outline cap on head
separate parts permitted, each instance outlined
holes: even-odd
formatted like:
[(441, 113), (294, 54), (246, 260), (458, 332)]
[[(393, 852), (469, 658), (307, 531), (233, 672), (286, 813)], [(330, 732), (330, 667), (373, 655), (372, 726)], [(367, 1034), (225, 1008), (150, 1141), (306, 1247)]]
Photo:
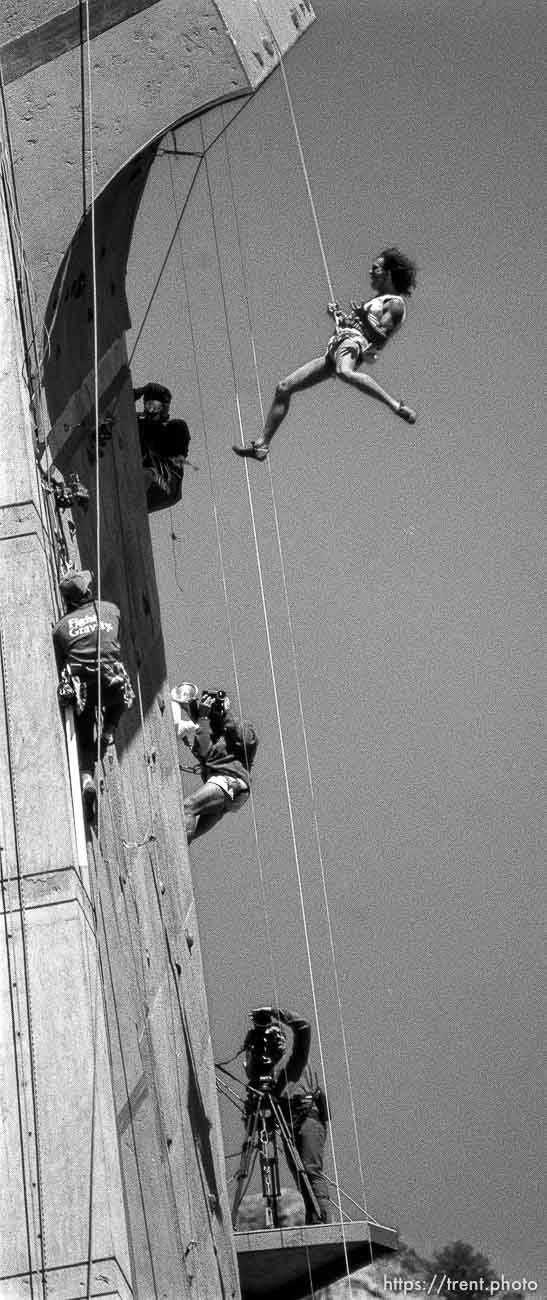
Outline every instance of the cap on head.
[(92, 587), (92, 573), (89, 571), (74, 571), (62, 578), (60, 582), (60, 591), (67, 605), (70, 607), (81, 604), (91, 597)]
[(163, 404), (168, 405), (172, 399), (172, 394), (168, 388), (158, 383), (147, 383), (143, 389), (143, 401), (154, 400), (158, 400)]

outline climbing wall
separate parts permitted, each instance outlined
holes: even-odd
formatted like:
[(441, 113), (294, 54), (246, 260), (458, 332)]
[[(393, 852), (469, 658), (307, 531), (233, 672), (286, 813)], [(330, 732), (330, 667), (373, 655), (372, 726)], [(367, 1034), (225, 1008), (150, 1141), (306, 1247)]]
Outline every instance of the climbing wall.
[[(125, 1286), (142, 1298), (237, 1296), (239, 1287), (230, 1223), (197, 919), (183, 825), (181, 789), (169, 701), (161, 623), (125, 341), (129, 321), (125, 293), (126, 264), (134, 219), (159, 140), (168, 128), (214, 102), (231, 102), (250, 94), (276, 64), (275, 38), (285, 50), (314, 18), (310, 5), (276, 2), (181, 0), (94, 0), (69, 8), (53, 0), (28, 0), (0, 15), (0, 48), (27, 267), (36, 317), (46, 319), (42, 386), (48, 415), (40, 434), (42, 459), (66, 475), (76, 470), (91, 492), (88, 512), (62, 517), (67, 553), (100, 575), (102, 596), (118, 603), (122, 614), (122, 650), (136, 693), (136, 702), (119, 727), (116, 748), (101, 764), (99, 821), (87, 834), (89, 889), (99, 942), (101, 982), (125, 1206), (130, 1264)], [(100, 416), (112, 416), (111, 433), (96, 461), (96, 380)], [(108, 1282), (94, 1269), (91, 1295)], [(50, 636), (51, 612), (43, 611), (43, 639)], [(90, 59), (81, 31), (87, 22), (91, 39)], [(70, 981), (70, 971), (56, 969), (53, 977)], [(61, 743), (58, 725), (48, 743)]]

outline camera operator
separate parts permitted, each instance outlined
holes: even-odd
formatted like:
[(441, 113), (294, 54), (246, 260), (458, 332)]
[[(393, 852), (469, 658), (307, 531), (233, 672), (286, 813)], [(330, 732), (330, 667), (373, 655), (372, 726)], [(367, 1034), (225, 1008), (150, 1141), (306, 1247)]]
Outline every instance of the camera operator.
[(187, 462), (189, 445), (191, 439), (187, 423), (183, 420), (170, 418), (171, 392), (160, 383), (148, 383), (133, 390), (135, 401), (143, 400), (143, 409), (137, 416), (142, 459), (149, 513), (177, 504), (181, 500), (184, 469)]
[[(250, 772), (258, 745), (258, 737), (251, 723), (238, 720), (231, 707), (229, 698), (223, 690), (211, 691), (203, 690), (199, 698), (181, 701), (185, 693), (184, 687), (172, 691), (177, 733), (197, 759), (203, 783), (199, 789), (184, 800), (185, 824), (188, 843), (210, 830), (226, 813), (238, 811), (249, 798), (251, 785)], [(175, 711), (178, 705), (179, 716)]]
[[(269, 1089), (278, 1101), (320, 1211), (319, 1218), (310, 1200), (308, 1190), (304, 1182), (296, 1175), (297, 1184), (305, 1205), (306, 1224), (326, 1223), (330, 1221), (330, 1204), (327, 1185), (323, 1172), (323, 1158), (327, 1132), (328, 1114), (326, 1095), (320, 1087), (307, 1086), (302, 1077), (308, 1063), (311, 1040), (311, 1027), (308, 1021), (286, 1010), (263, 1007), (252, 1012), (253, 1026), (245, 1041), (245, 1068), (251, 1087)], [(291, 1046), (283, 1026), (287, 1027), (293, 1036)]]

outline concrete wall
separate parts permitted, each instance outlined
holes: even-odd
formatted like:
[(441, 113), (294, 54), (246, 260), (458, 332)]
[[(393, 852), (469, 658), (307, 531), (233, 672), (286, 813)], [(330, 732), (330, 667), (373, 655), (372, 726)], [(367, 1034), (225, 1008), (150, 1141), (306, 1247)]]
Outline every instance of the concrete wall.
[[(92, 1251), (113, 1296), (130, 1297), (130, 1262), (112, 1086), (86, 859), (79, 860), (51, 635), (56, 612), (51, 531), (35, 465), (33, 418), (24, 379), (24, 348), (19, 315), (19, 300), (5, 208), (0, 205), (0, 408), (2, 412), (2, 457), (0, 461), (0, 775), (1, 914), (0, 945), (0, 1293), (7, 1300), (54, 1295), (60, 1300), (86, 1293), (91, 1221)], [(92, 1270), (91, 1295), (105, 1289)]]
[[(207, 0), (89, 0), (92, 35), (93, 144), (97, 201), (95, 207), (100, 412), (113, 413), (113, 437), (100, 460), (101, 570), (102, 595), (117, 602), (122, 610), (122, 651), (139, 698), (119, 728), (115, 755), (109, 754), (100, 771), (100, 824), (88, 837), (89, 871), (95, 886), (107, 1033), (129, 1239), (115, 1285), (129, 1274), (140, 1300), (229, 1297), (239, 1294), (237, 1265), (233, 1249), (198, 930), (184, 833), (178, 761), (170, 712), (161, 624), (125, 343), (128, 318), (124, 285), (131, 230), (157, 141), (167, 128), (211, 103), (250, 93), (276, 64), (270, 24), (285, 49), (314, 18), (308, 2), (223, 0), (215, 6)], [(62, 472), (77, 470), (92, 492), (89, 513), (76, 516), (81, 561), (97, 573), (93, 429), (95, 416), (93, 264), (91, 255), (89, 91), (86, 61), (80, 45), (80, 5), (68, 9), (57, 0), (26, 0), (1, 9), (0, 40), (26, 254), (38, 312), (45, 316), (49, 335), (42, 380), (50, 420), (49, 449)], [(44, 812), (36, 837), (37, 857), (42, 865), (50, 838), (56, 854), (71, 822), (65, 763), (60, 787), (64, 804), (47, 817), (52, 750), (64, 762), (47, 614), (43, 611), (35, 662), (47, 663), (48, 710), (45, 723), (49, 748), (40, 795)], [(87, 1167), (78, 1145), (89, 1119), (89, 1088), (77, 1077), (71, 1112), (78, 1156), (65, 1138), (56, 1144), (54, 1119), (46, 1131), (51, 1187), (66, 1183), (79, 1224), (80, 1170)], [(76, 952), (69, 921), (44, 939), (44, 999), (53, 998), (56, 976), (69, 980), (66, 956), (71, 950), (84, 980), (87, 957)], [(60, 1005), (57, 1043), (62, 1083), (80, 1060), (89, 1062), (89, 1039)], [(54, 1108), (58, 1098), (51, 1074), (52, 1042), (47, 1039), (40, 1068), (45, 1101)], [(118, 1222), (106, 1207), (97, 1218), (97, 1233)], [(8, 1163), (19, 1148), (13, 1127), (4, 1153)], [(27, 1249), (18, 1205), (19, 1251)], [(76, 1251), (59, 1229), (59, 1250)], [(100, 1138), (105, 1161), (116, 1142)], [(6, 1070), (13, 1070), (13, 1059), (6, 1042)], [(28, 587), (22, 586), (28, 614), (32, 608)], [(14, 686), (25, 682), (14, 662)], [(37, 960), (28, 978), (39, 980)]]
[[(93, 146), (98, 194), (131, 158), (188, 113), (217, 98), (251, 91), (269, 74), (277, 61), (269, 24), (285, 50), (314, 19), (308, 0), (197, 0), (89, 0), (92, 47)], [(63, 0), (20, 0), (0, 5), (0, 54), (6, 91), (26, 246), (37, 294), (38, 310), (43, 313), (55, 275), (81, 218), (90, 203), (90, 131), (87, 57), (80, 40), (86, 5)]]

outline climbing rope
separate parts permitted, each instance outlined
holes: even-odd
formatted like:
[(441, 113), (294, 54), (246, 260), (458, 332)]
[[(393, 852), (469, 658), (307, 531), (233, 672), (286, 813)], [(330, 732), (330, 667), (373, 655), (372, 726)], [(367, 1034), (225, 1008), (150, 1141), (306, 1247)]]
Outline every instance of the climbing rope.
[[(0, 852), (5, 911), (9, 912), (10, 924), (6, 943), (8, 966), (12, 963), (10, 986), (18, 1098), (18, 1112), (21, 1131), (21, 1091), (23, 1098), (25, 1136), (29, 1138), (29, 1160), (25, 1161), (23, 1137), (21, 1132), (21, 1156), (23, 1171), (25, 1214), (29, 1205), (34, 1238), (38, 1245), (39, 1262), (34, 1268), (32, 1247), (29, 1237), (29, 1225), (26, 1217), (30, 1288), (33, 1288), (33, 1272), (40, 1279), (42, 1294), (41, 1300), (47, 1300), (48, 1289), (43, 1180), (41, 1158), (39, 1110), (34, 1028), (28, 954), (29, 940), (27, 935), (25, 885), (21, 864), (19, 814), (13, 766), (10, 698), (8, 688), (6, 658), (3, 629), (0, 625), (0, 657), (2, 692), (7, 723), (6, 732), (7, 759), (10, 777), (18, 910), (20, 921), (21, 962), (18, 961), (15, 939), (16, 926), (11, 897), (12, 884), (8, 849), (6, 854), (7, 876), (4, 881), (3, 858)], [(21, 1026), (25, 1025), (28, 1053), (28, 1067), (23, 1054), (23, 1029), (16, 1030), (17, 1023)], [(26, 1103), (30, 1084), (31, 1113)], [(34, 1169), (27, 1169), (28, 1163), (34, 1164)]]
[[(247, 490), (259, 586), (275, 709), (292, 846), (313, 1006), (321, 1071), (326, 1093), (327, 1089), (325, 1060), (308, 925), (302, 875), (288, 772), (285, 741), (280, 709), (277, 676), (274, 660), (267, 603), (265, 593), (260, 549), (248, 467), (245, 462)], [(206, 159), (206, 175), (216, 255), (224, 314), (236, 409), (241, 441), (245, 441), (241, 415), (236, 368), (232, 344), (226, 295), (211, 183)], [(350, 1274), (346, 1240), (340, 1206), (342, 1236), (348, 1284)], [(335, 1146), (331, 1129), (331, 1146), (335, 1176), (338, 1183), (338, 1173)]]
[[(123, 1076), (128, 1118), (131, 1133), (136, 1175), (140, 1204), (153, 1290), (153, 1300), (160, 1300), (154, 1262), (154, 1253), (146, 1209), (145, 1190), (141, 1171), (137, 1135), (135, 1127), (124, 1045), (122, 1037), (119, 1010), (103, 906), (101, 896), (99, 891), (98, 900), (101, 920), (102, 940), (106, 959), (115, 1024), (115, 1033)], [(105, 990), (105, 1017), (108, 1028), (108, 1040), (111, 1045), (115, 1038), (109, 1016)], [(105, 983), (103, 976), (103, 988)]]
[[(214, 471), (208, 436), (205, 406), (198, 359), (196, 340), (190, 304), (189, 286), (180, 229), (180, 222), (177, 217), (177, 226), (179, 258), (185, 300), (188, 305), (188, 318), (194, 369), (209, 482), (217, 551), (225, 614), (239, 714), (243, 716), (239, 675), (223, 551), (223, 543), (219, 515)], [(274, 1001), (279, 1005), (279, 999), (271, 929), (266, 898), (265, 878), (259, 837), (254, 794), (251, 785), (250, 802), (255, 849), (265, 928)], [(208, 158), (209, 146), (206, 147), (202, 123), (200, 119), (201, 141), (209, 194), (211, 194), (208, 170)], [(169, 159), (171, 185), (174, 208), (177, 215), (177, 202), (172, 163)]]
[[(91, 51), (90, 14), (89, 0), (84, 0), (87, 83), (87, 107), (89, 142), (90, 226), (92, 281), (93, 355), (95, 442), (96, 547), (97, 583), (96, 601), (97, 621), (97, 771), (100, 767), (101, 751), (102, 684), (101, 679), (101, 630), (100, 607), (102, 592), (101, 553), (101, 493), (100, 470), (98, 301), (95, 194), (94, 121), (93, 78)], [(96, 974), (94, 995), (92, 999), (92, 1033), (93, 1049), (92, 1074), (90, 1153), (86, 1287), (86, 1300), (91, 1300), (92, 1289), (95, 1155), (97, 1090), (97, 1045), (99, 1002), (98, 982), (100, 977), (98, 951), (95, 955)], [(98, 780), (97, 791), (97, 843), (101, 843), (101, 788)], [(84, 132), (85, 136), (85, 101), (82, 105)], [(98, 937), (95, 930), (95, 942), (98, 949)]]
[[(292, 841), (294, 854), (308, 963), (322, 1072), (325, 1081), (325, 1068), (309, 936), (302, 879), (288, 776), (284, 737), (280, 711), (278, 689), (270, 634), (268, 613), (265, 595), (259, 546), (247, 465), (246, 467), (248, 492), (257, 567), (274, 694), (276, 715), (279, 735)], [(98, 601), (100, 599), (100, 507), (98, 409), (98, 348), (97, 325), (97, 300), (93, 176), (94, 170), (93, 155), (91, 149), (91, 183), (92, 187), (91, 202), (91, 231), (94, 278), (93, 283), (93, 309), (94, 333), (96, 450), (97, 537), (98, 577)], [(228, 315), (218, 240), (207, 160), (207, 151), (203, 151), (192, 181), (191, 192), (202, 162), (205, 158), (205, 171), (210, 199), (216, 250), (221, 280), (223, 306), (225, 313), (234, 386), (236, 411), (242, 439), (243, 431), (238, 386), (229, 328)], [(240, 691), (233, 633), (230, 616), (226, 578), (222, 556), (222, 540), (214, 490), (211, 460), (204, 421), (206, 452), (213, 492), (214, 505), (213, 509), (219, 554), (221, 558), (221, 573), (234, 671), (234, 676), (239, 705), (241, 711)], [(286, 85), (291, 113), (315, 224), (330, 296), (334, 296), (316, 211), (290, 94)], [(89, 0), (85, 0), (88, 61), (88, 77), (90, 96), (90, 122), (92, 123), (91, 77), (89, 29)], [(158, 279), (158, 285), (174, 241), (179, 233), (180, 225), (190, 194), (188, 194), (184, 207), (177, 221), (176, 229)], [(312, 801), (314, 800), (308, 749), (306, 739), (305, 744)], [(146, 321), (143, 321), (131, 355), (132, 359)], [(99, 717), (100, 713), (100, 635), (99, 631)], [(299, 707), (302, 713), (301, 689), (298, 682)], [(295, 657), (296, 651), (291, 623), (291, 638)], [(286, 82), (282, 57), (279, 50), (280, 64)], [(283, 580), (286, 592), (286, 576), (283, 567)], [(335, 1174), (337, 1179), (336, 1160), (333, 1148)], [(92, 1236), (90, 1228), (90, 1258), (92, 1249)], [(279, 535), (278, 517), (276, 512), (276, 530)], [(258, 834), (255, 820), (255, 832), (258, 846)], [(329, 915), (329, 932), (332, 933)], [(323, 862), (322, 877), (325, 881)], [(346, 1244), (344, 1238), (344, 1248), (347, 1256)], [(100, 819), (100, 804), (98, 799), (99, 813)], [(150, 302), (145, 319), (150, 308)]]
[(305, 184), (322, 261), (328, 288), (329, 300), (334, 302), (335, 296), (318, 217), (299, 129), (288, 80), (286, 73), (283, 53), (259, 0), (255, 0), (255, 4), (267, 29), (278, 56), (280, 69), (284, 86)]
[[(222, 131), (209, 142), (204, 152), (203, 141), (201, 151), (181, 151), (177, 149), (175, 133), (171, 132), (174, 143), (173, 150), (159, 149), (157, 153), (161, 156), (197, 157), (198, 161), (183, 205), (156, 278), (128, 360), (130, 366), (139, 343), (154, 301), (158, 291), (183, 219), (187, 208), (206, 153), (213, 147)], [(230, 126), (246, 106), (249, 95), (245, 91), (244, 101), (240, 108), (235, 112), (230, 120)]]
[[(337, 959), (328, 893), (325, 866), (319, 825), (301, 683), (294, 627), (288, 588), (287, 571), (282, 542), (274, 480), (270, 459), (268, 457), (267, 466), (278, 555), (279, 560), (293, 671), (297, 695), (300, 726), (303, 742), (316, 849), (318, 858), (328, 934), (343, 1052), (361, 1189), (365, 1206), (367, 1201), (364, 1172), (351, 1073)], [(228, 137), (224, 135), (224, 141), (240, 266), (244, 299), (261, 420), (264, 425), (265, 414), (250, 302), (250, 298), (235, 190)], [(248, 465), (245, 461), (248, 492), (252, 511), (252, 503)], [(369, 1238), (369, 1247), (372, 1255), (372, 1240)]]

